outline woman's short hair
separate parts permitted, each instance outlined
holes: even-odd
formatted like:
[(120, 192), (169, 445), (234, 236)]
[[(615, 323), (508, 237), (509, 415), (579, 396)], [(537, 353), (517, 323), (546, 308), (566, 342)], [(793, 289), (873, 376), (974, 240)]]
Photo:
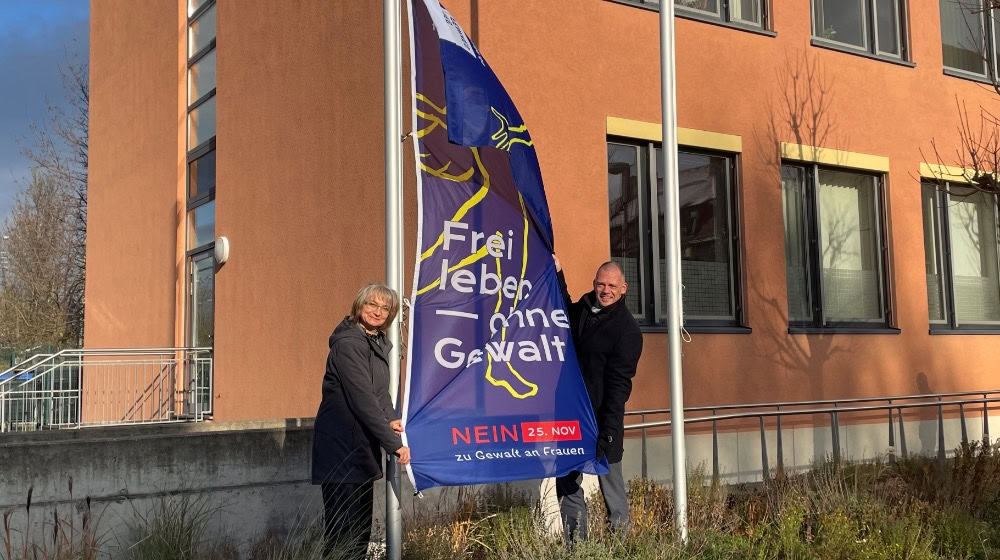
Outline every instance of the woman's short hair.
[(382, 283), (371, 283), (361, 288), (355, 298), (352, 304), (350, 314), (350, 319), (356, 323), (360, 321), (360, 315), (363, 307), (366, 302), (371, 301), (387, 303), (390, 308), (387, 314), (386, 320), (382, 328), (384, 330), (389, 327), (398, 313), (399, 305), (399, 298), (396, 292)]

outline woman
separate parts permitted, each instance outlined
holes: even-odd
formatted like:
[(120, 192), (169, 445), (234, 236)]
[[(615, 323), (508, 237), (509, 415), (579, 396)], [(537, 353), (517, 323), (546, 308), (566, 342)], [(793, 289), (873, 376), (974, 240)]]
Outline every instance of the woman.
[(397, 314), (400, 300), (395, 292), (382, 284), (370, 284), (361, 289), (354, 300), (350, 314), (335, 329), (329, 339), (329, 352), (322, 387), (322, 400), (315, 420), (312, 456), (312, 483), (321, 485), (324, 504), (326, 545), (328, 552), (337, 547), (347, 552), (346, 558), (364, 559), (371, 532), (374, 481), (382, 477), (380, 448), (397, 456), (398, 464), (408, 464), (410, 456), (408, 447), (403, 446), (399, 434), (403, 431), (401, 421), (397, 418), (388, 392), (389, 372), (388, 355), (392, 345), (386, 340), (385, 332)]

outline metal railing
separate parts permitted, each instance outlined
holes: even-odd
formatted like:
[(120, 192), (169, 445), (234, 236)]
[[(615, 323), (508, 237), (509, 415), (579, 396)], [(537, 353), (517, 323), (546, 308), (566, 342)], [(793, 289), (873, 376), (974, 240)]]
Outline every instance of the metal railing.
[[(982, 439), (984, 443), (990, 443), (989, 420), (990, 403), (1000, 403), (1000, 390), (977, 391), (861, 398), (704, 406), (685, 408), (685, 425), (712, 423), (712, 478), (719, 477), (719, 422), (758, 420), (760, 437), (762, 477), (767, 480), (770, 476), (765, 419), (773, 418), (776, 441), (776, 473), (780, 475), (785, 471), (782, 429), (782, 418), (793, 416), (819, 415), (828, 416), (833, 460), (838, 463), (841, 459), (840, 428), (841, 414), (887, 412), (888, 420), (887, 440), (888, 460), (895, 463), (897, 451), (896, 424), (898, 419), (899, 453), (905, 459), (908, 455), (905, 432), (904, 410), (937, 407), (937, 456), (943, 460), (946, 455), (944, 428), (945, 407), (958, 412), (962, 443), (968, 443), (968, 431), (966, 423), (966, 406), (981, 407), (982, 423)], [(641, 476), (647, 478), (648, 430), (671, 426), (671, 420), (646, 421), (649, 416), (669, 415), (669, 409), (650, 409), (625, 412), (626, 416), (640, 416), (640, 423), (625, 424), (625, 430), (641, 430)]]
[(86, 426), (194, 421), (200, 421), (212, 413), (213, 354), (211, 348), (190, 348), (102, 349), (69, 349), (50, 354), (35, 355), (0, 372), (0, 432), (82, 427)]

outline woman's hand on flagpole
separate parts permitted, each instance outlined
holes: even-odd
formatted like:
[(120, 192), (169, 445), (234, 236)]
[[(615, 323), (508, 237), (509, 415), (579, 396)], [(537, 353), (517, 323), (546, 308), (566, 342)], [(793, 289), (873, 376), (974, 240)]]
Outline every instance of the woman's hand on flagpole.
[(405, 431), (403, 427), (402, 423), (400, 419), (395, 419), (389, 422), (390, 427), (397, 436)]

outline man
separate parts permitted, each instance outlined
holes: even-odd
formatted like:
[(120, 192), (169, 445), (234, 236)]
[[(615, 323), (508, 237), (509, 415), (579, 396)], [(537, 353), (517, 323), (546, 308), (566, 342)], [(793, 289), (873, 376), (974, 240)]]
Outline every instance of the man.
[[(617, 263), (609, 261), (598, 267), (593, 283), (593, 290), (572, 303), (559, 261), (554, 257), (557, 273), (568, 310), (576, 354), (598, 425), (597, 459), (608, 458), (609, 474), (599, 476), (599, 483), (608, 512), (608, 523), (614, 531), (625, 531), (629, 523), (628, 503), (622, 469), (625, 404), (630, 395), (643, 340), (639, 326), (622, 299), (628, 288), (622, 269)], [(573, 540), (578, 531), (580, 538), (586, 538), (588, 525), (587, 507), (582, 486), (582, 473), (572, 472), (557, 479), (556, 484), (566, 542)]]

